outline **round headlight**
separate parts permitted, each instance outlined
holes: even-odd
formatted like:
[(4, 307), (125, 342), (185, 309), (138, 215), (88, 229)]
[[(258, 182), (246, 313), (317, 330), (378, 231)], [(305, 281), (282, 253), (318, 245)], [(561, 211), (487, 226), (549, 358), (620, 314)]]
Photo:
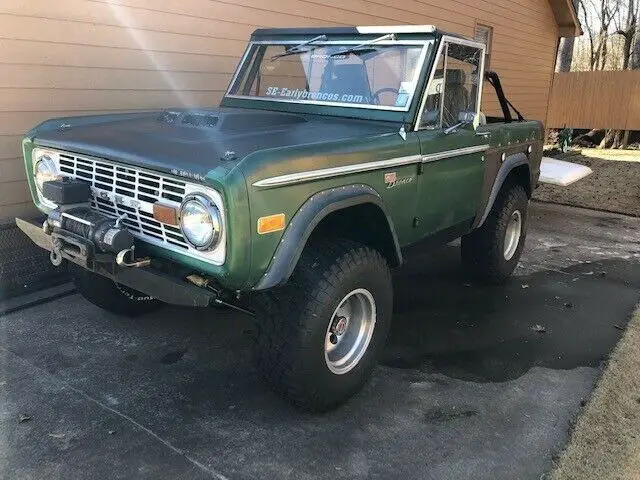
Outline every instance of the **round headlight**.
[(216, 247), (221, 237), (222, 227), (222, 221), (220, 213), (218, 209), (213, 202), (203, 195), (191, 195), (185, 199), (181, 207), (180, 220), (180, 228), (187, 241), (194, 247), (199, 250), (210, 250)]
[(43, 186), (44, 182), (61, 178), (55, 162), (53, 158), (47, 154), (43, 154), (36, 162), (34, 169), (34, 174), (35, 180), (38, 190), (42, 193)]

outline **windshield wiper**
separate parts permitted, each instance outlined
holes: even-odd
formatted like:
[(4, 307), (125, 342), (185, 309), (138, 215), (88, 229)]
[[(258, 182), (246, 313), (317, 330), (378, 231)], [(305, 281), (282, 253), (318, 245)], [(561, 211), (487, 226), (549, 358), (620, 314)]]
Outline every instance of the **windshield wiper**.
[(343, 55), (356, 52), (376, 43), (389, 39), (390, 40), (396, 40), (396, 35), (392, 33), (391, 34), (387, 34), (372, 40), (355, 46), (350, 48), (346, 48), (338, 52), (336, 52), (330, 55), (331, 57)]
[(326, 35), (323, 34), (313, 38), (305, 42), (298, 44), (291, 48), (280, 54), (274, 55), (270, 58), (271, 61), (287, 56), (300, 53), (304, 53), (312, 51), (314, 48), (309, 49), (305, 50), (302, 50), (302, 47), (309, 45), (318, 41), (326, 41), (327, 39)]

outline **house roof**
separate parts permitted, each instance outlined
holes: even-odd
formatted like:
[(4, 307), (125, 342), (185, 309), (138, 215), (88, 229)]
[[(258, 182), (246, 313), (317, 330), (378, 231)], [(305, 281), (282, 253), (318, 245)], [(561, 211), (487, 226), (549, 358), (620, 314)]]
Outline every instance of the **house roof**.
[(549, 0), (553, 12), (559, 29), (559, 36), (564, 37), (579, 36), (583, 33), (578, 16), (576, 7), (573, 0)]

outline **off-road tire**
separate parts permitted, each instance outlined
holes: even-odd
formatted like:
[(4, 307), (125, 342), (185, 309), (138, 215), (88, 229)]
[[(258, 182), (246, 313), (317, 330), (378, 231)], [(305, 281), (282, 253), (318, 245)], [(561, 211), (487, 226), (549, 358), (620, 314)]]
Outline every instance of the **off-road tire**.
[[(518, 263), (525, 243), (527, 228), (527, 213), (529, 200), (523, 185), (511, 183), (505, 185), (499, 194), (487, 218), (482, 226), (462, 238), (461, 249), (461, 254), (464, 271), (473, 279), (491, 284), (501, 284), (512, 274)], [(509, 260), (505, 259), (504, 248), (506, 229), (513, 214), (517, 209), (521, 215), (521, 234), (516, 251)]]
[(78, 292), (91, 303), (105, 310), (115, 314), (134, 317), (152, 312), (161, 307), (163, 303), (156, 299), (122, 285), (117, 284), (108, 278), (101, 276), (73, 264), (69, 263), (68, 270)]
[[(322, 240), (306, 247), (289, 282), (284, 286), (265, 293), (258, 299), (254, 344), (254, 360), (257, 371), (270, 388), (296, 406), (304, 410), (316, 412), (326, 411), (342, 403), (361, 389), (370, 376), (376, 364), (378, 354), (384, 345), (392, 319), (392, 284), (390, 270), (385, 260), (378, 251), (349, 240)], [(325, 343), (328, 327), (334, 312), (343, 298), (351, 292), (360, 288), (368, 290), (375, 300), (376, 318), (372, 337), (364, 354), (356, 365), (348, 373), (336, 374), (331, 371), (325, 359)]]

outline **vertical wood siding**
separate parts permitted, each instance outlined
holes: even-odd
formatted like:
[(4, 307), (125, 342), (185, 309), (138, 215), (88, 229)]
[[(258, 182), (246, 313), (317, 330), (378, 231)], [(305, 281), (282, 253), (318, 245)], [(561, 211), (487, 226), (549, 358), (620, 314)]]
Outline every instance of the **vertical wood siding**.
[[(526, 116), (543, 120), (546, 116), (558, 31), (548, 0), (404, 0), (393, 5), (385, 0), (181, 0), (59, 0), (55, 2), (26, 0), (3, 0), (0, 4), (0, 190), (0, 220), (18, 214), (33, 214), (20, 156), (20, 136), (36, 123), (55, 116), (174, 106), (214, 106), (219, 101), (250, 33), (257, 27), (313, 26), (381, 24), (431, 24), (468, 36), (473, 36), (477, 22), (494, 28), (492, 67), (501, 74), (507, 94)], [(496, 100), (488, 95), (484, 107), (488, 114), (499, 112)]]
[(597, 72), (582, 72), (560, 73), (555, 75), (550, 98), (550, 106), (546, 123), (548, 128), (561, 128), (566, 127), (584, 129), (603, 129), (640, 130), (640, 71), (599, 71)]

